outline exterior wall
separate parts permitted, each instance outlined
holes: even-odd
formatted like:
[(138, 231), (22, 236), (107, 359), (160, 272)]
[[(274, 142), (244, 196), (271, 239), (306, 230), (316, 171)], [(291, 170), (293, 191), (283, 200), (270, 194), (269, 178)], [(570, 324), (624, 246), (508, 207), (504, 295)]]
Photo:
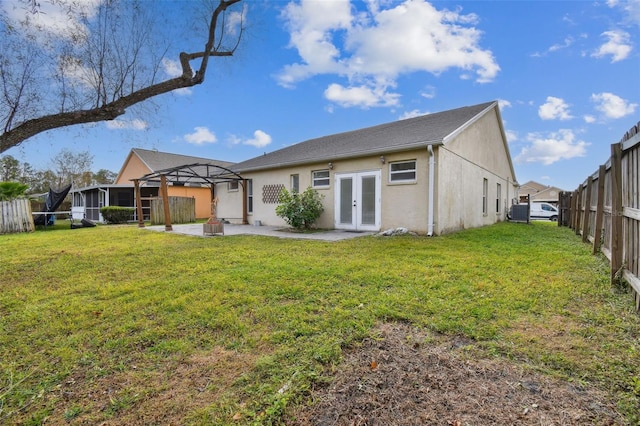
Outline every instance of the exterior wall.
[(209, 218), (211, 214), (211, 189), (208, 187), (170, 186), (169, 184), (168, 189), (168, 196), (190, 197), (195, 198), (195, 213), (196, 219), (200, 219)]
[(117, 179), (114, 183), (117, 184), (132, 184), (131, 179), (139, 178), (146, 174), (151, 173), (151, 171), (141, 160), (137, 155), (131, 154), (126, 161), (126, 163)]
[[(512, 199), (517, 196), (515, 178), (511, 170), (509, 154), (502, 135), (497, 114), (495, 110), (486, 114), (444, 145), (437, 148), (437, 162), (436, 220), (435, 228), (437, 234), (451, 232), (466, 228), (483, 226), (505, 220), (507, 211)], [(487, 178), (487, 212), (483, 213), (483, 180)], [(496, 207), (497, 201), (497, 184), (501, 185), (501, 192), (498, 211)]]
[[(323, 188), (316, 188), (319, 194), (323, 196), (324, 211), (316, 225), (317, 227), (332, 229), (335, 225), (335, 205), (334, 194), (336, 173), (350, 173), (381, 170), (381, 229), (404, 227), (420, 233), (427, 233), (428, 154), (426, 149), (385, 155), (385, 164), (381, 163), (380, 155), (357, 159), (333, 161), (333, 167), (330, 171), (330, 186)], [(276, 203), (263, 203), (264, 185), (283, 185), (287, 190), (291, 190), (291, 175), (299, 174), (299, 190), (302, 192), (312, 184), (312, 171), (328, 169), (328, 163), (317, 163), (317, 164), (247, 173), (241, 173), (244, 178), (253, 180), (253, 212), (248, 215), (249, 224), (259, 220), (263, 225), (286, 226), (286, 222), (275, 214)], [(226, 219), (238, 224), (242, 214), (242, 201), (243, 193), (241, 184), (238, 191), (229, 192), (226, 183), (216, 185), (216, 195), (219, 200), (217, 217)], [(416, 160), (416, 171), (417, 177), (415, 183), (389, 183), (389, 165), (392, 161)]]

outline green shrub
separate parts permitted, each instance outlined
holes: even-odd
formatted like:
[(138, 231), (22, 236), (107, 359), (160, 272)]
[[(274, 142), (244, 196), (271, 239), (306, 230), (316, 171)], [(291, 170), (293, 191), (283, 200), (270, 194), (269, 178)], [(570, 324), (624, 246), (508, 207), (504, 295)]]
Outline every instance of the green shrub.
[(316, 191), (309, 187), (301, 194), (295, 191), (289, 192), (284, 188), (279, 195), (279, 204), (276, 208), (276, 214), (281, 217), (292, 227), (299, 230), (306, 229), (310, 229), (320, 216), (324, 209), (322, 202), (323, 196)]
[(9, 201), (20, 198), (25, 198), (28, 185), (17, 182), (9, 181), (0, 182), (0, 201)]
[(106, 206), (99, 209), (104, 219), (107, 223), (112, 224), (125, 223), (130, 220), (135, 210), (134, 208), (114, 206)]

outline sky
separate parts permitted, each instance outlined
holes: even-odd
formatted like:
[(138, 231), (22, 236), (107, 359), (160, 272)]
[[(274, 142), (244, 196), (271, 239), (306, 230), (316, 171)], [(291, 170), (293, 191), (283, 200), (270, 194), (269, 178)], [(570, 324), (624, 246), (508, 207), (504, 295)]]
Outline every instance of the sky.
[[(3, 153), (38, 168), (51, 167), (51, 158), (65, 148), (75, 152), (90, 151), (94, 157), (93, 168), (119, 171), (131, 147), (238, 162), (312, 138), (489, 101), (498, 100), (518, 183), (532, 181), (573, 191), (609, 159), (611, 143), (617, 143), (630, 128), (640, 121), (640, 1), (475, 1), (373, 0), (353, 2), (344, 0), (244, 1), (246, 31), (233, 58), (213, 58), (204, 84), (155, 98), (151, 108), (132, 109), (114, 121), (55, 130), (36, 136)], [(177, 36), (161, 67), (167, 78), (174, 75), (178, 69), (177, 52), (192, 49)], [(153, 4), (168, 10), (179, 10), (183, 3), (159, 0)], [(42, 19), (55, 19), (54, 10), (49, 10)], [(90, 7), (98, 0), (85, 0)], [(168, 25), (165, 32), (177, 30)]]

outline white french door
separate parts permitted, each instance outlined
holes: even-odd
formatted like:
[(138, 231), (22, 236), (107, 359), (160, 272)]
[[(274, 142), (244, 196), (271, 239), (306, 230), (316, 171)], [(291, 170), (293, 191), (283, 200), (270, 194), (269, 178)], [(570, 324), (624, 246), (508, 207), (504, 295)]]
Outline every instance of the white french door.
[(381, 221), (381, 171), (364, 172), (335, 174), (335, 229), (371, 231), (379, 231)]

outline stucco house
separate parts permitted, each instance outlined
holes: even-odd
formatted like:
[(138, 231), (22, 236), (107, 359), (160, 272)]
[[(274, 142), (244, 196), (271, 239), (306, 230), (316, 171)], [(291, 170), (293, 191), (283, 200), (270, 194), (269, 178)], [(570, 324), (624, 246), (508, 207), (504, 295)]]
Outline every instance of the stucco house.
[[(97, 222), (103, 222), (103, 218), (99, 211), (100, 207), (107, 206), (136, 207), (134, 185), (131, 179), (137, 179), (145, 175), (180, 166), (191, 164), (208, 164), (227, 167), (234, 163), (206, 158), (155, 151), (137, 148), (133, 148), (127, 156), (113, 184), (102, 184), (72, 189), (70, 193), (72, 198), (72, 217), (77, 220), (84, 218)], [(201, 182), (180, 182), (172, 179), (168, 184), (168, 196), (195, 197), (195, 218), (209, 218), (211, 211), (212, 187)], [(141, 194), (144, 220), (148, 220), (150, 202), (149, 198), (158, 197), (160, 185), (158, 181), (143, 182), (140, 189)]]
[(531, 202), (545, 202), (557, 205), (559, 201), (559, 196), (560, 192), (565, 192), (561, 189), (554, 186), (544, 185), (534, 181), (528, 181), (520, 186), (518, 190), (519, 196), (519, 200), (522, 202), (526, 202), (528, 195)]
[(505, 220), (509, 206), (517, 199), (517, 183), (498, 104), (493, 101), (308, 140), (231, 166), (246, 181), (215, 184), (215, 193), (218, 198), (218, 217), (234, 221), (242, 217), (244, 208), (249, 224), (284, 225), (284, 221), (275, 214), (279, 192), (284, 188), (301, 192), (311, 186), (323, 196), (324, 210), (317, 227), (361, 231), (375, 231), (402, 226), (421, 234), (436, 235), (463, 229), (482, 226)]

